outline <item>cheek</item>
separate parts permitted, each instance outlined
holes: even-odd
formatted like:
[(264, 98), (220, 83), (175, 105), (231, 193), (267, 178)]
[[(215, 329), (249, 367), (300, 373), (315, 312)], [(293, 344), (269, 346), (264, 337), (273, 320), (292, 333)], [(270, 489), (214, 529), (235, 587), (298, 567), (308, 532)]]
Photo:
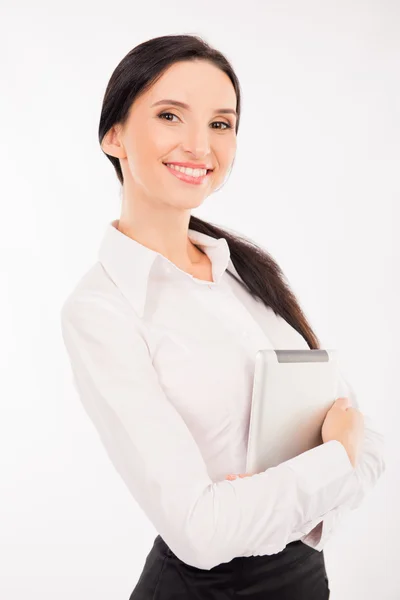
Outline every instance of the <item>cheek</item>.
[(158, 122), (154, 119), (149, 119), (137, 124), (135, 128), (132, 128), (131, 138), (132, 140), (132, 149), (136, 156), (143, 158), (143, 162), (147, 161), (157, 155), (162, 156), (163, 152), (169, 151), (171, 142), (174, 138), (171, 130), (166, 127), (162, 127), (162, 123)]
[(228, 168), (231, 168), (235, 158), (237, 149), (237, 143), (236, 136), (235, 136), (232, 141), (230, 145), (227, 153), (228, 161)]
[(226, 179), (229, 175), (232, 168), (234, 157), (234, 153), (228, 152), (224, 152), (217, 156), (217, 162), (219, 167), (213, 177), (214, 181), (214, 185), (220, 186)]
[(147, 133), (141, 132), (137, 132), (132, 141), (128, 156), (128, 162), (131, 173), (138, 180), (142, 180), (148, 177), (154, 177), (154, 170), (158, 168), (163, 155), (163, 146), (161, 140), (158, 140)]
[(166, 152), (170, 152), (171, 146), (180, 143), (180, 136), (177, 128), (168, 126), (160, 120), (154, 119), (146, 126), (146, 137), (148, 145), (152, 147), (155, 151)]
[(221, 143), (215, 145), (214, 149), (217, 157), (218, 163), (226, 173), (230, 170), (236, 154), (237, 145), (236, 141), (236, 137), (233, 136), (227, 140), (228, 136), (223, 140), (221, 140)]

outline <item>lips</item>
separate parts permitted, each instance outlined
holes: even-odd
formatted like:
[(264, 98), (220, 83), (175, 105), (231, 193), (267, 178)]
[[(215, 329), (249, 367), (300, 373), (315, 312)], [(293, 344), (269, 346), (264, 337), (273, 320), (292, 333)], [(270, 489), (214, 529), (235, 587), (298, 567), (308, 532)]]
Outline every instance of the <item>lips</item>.
[(171, 174), (176, 178), (181, 181), (193, 185), (202, 185), (207, 181), (210, 174), (210, 170), (207, 170), (204, 175), (196, 176), (190, 175), (183, 171), (178, 170), (173, 168), (172, 166), (168, 166), (168, 164), (163, 163)]
[[(162, 163), (167, 166), (169, 164), (173, 165), (174, 166), (181, 166), (185, 168), (183, 165), (177, 165), (174, 163), (164, 163), (166, 162)], [(212, 169), (207, 169), (207, 173), (211, 172), (214, 170)], [(187, 167), (190, 168), (196, 168), (201, 169), (204, 167)]]

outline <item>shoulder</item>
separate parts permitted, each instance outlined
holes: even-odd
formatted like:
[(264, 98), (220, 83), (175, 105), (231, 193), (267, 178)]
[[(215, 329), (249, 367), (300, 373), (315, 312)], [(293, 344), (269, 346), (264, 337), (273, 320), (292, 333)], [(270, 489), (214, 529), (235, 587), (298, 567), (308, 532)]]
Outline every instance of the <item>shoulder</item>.
[[(61, 306), (60, 313), (61, 322), (77, 322), (83, 319), (93, 320), (98, 317), (106, 320), (113, 317), (115, 321), (128, 318), (131, 324), (135, 322), (135, 313), (125, 297), (104, 269), (100, 262), (97, 262), (88, 269), (76, 283), (63, 302)], [(140, 323), (138, 317), (136, 322)]]

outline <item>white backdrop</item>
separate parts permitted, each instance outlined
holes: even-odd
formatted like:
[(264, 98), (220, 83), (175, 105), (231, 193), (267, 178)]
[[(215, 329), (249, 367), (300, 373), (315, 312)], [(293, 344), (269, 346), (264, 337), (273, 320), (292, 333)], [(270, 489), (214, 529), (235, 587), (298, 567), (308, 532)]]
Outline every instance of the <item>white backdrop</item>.
[(400, 521), (396, 508), (400, 502), (398, 358), (399, 317), (400, 87), (400, 5), (393, 0), (357, 1), (237, 1), (110, 2), (85, 0), (65, 2), (3, 2), (1, 6), (1, 172), (2, 192), (0, 227), (1, 370), (0, 461), (0, 597), (8, 600), (129, 599), (157, 532), (143, 515), (104, 452), (76, 394), (61, 337), (59, 310), (75, 283), (94, 262), (106, 224), (120, 214), (119, 186), (113, 168), (98, 146), (97, 131), (102, 98), (113, 69), (129, 50), (146, 39), (172, 33), (196, 33), (227, 55), (237, 73), (244, 94), (236, 161), (228, 182), (192, 214), (246, 234), (270, 252), (282, 268), (323, 345), (341, 349), (345, 371), (356, 392), (363, 412), (370, 415), (386, 437), (387, 471), (361, 507), (347, 516), (324, 551), (333, 600), (399, 600), (398, 538)]

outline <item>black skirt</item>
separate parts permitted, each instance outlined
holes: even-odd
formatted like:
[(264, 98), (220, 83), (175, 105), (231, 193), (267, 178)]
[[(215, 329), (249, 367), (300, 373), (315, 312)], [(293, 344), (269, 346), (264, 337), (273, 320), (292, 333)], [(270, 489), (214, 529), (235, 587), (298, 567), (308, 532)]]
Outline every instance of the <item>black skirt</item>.
[(209, 570), (200, 569), (186, 564), (173, 553), (163, 539), (158, 535), (155, 539), (152, 548), (147, 556), (143, 570), (129, 600), (236, 600), (241, 597), (250, 600), (328, 600), (330, 596), (329, 582), (326, 571), (323, 551), (317, 551), (299, 540), (290, 543), (280, 552), (272, 555), (237, 557), (226, 563), (222, 563)]

